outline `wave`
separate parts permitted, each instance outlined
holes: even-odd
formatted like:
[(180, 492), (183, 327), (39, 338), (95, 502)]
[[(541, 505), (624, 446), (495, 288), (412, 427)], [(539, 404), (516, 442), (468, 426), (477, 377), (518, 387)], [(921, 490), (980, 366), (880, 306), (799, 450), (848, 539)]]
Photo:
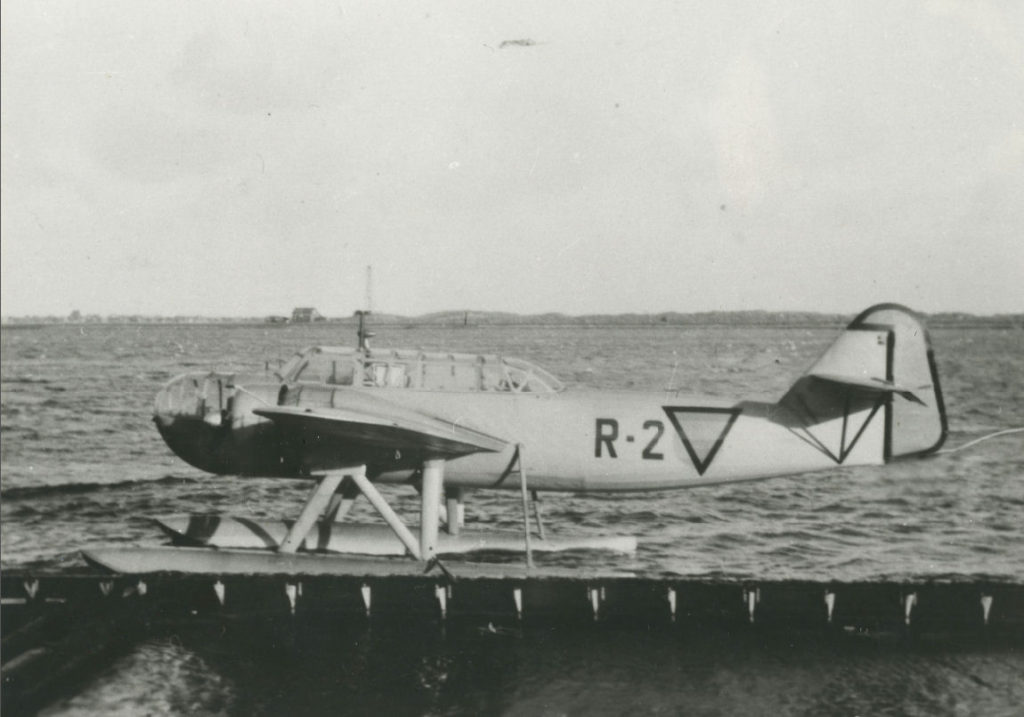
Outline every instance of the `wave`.
[(139, 479), (105, 482), (64, 483), (33, 486), (19, 486), (0, 490), (0, 499), (11, 500), (57, 495), (77, 494), (111, 490), (117, 490), (138, 485), (179, 485), (183, 483), (193, 484), (200, 482), (198, 478), (168, 475), (155, 479)]

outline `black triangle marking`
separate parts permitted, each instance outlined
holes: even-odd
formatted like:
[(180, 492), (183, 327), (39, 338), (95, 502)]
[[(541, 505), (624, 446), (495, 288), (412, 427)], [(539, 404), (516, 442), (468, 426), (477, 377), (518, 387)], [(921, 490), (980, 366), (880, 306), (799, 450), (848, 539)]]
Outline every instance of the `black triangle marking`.
[[(680, 438), (693, 464), (699, 475), (703, 476), (710, 466), (735, 422), (742, 412), (742, 408), (723, 408), (692, 406), (662, 406), (665, 412)], [(693, 444), (679, 420), (680, 414), (716, 414), (728, 417), (713, 444), (704, 457), (699, 456)]]

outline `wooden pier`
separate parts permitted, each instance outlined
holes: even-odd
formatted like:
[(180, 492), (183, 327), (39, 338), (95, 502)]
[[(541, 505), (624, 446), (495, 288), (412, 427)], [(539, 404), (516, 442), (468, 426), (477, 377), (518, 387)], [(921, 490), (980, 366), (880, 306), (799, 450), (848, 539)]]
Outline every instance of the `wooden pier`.
[(4, 714), (28, 712), (52, 698), (58, 685), (65, 690), (144, 638), (191, 621), (265, 619), (354, 624), (411, 621), (425, 627), (457, 624), (519, 629), (557, 625), (653, 629), (687, 634), (703, 629), (822, 632), (916, 636), (958, 634), (996, 635), (1001, 639), (1024, 640), (1024, 583), (973, 581), (867, 582), (760, 581), (618, 574), (457, 563), (425, 572), (412, 562), (359, 561), (345, 575), (303, 574), (190, 574), (169, 572), (113, 575), (91, 570), (57, 574), (14, 569), (2, 574), (2, 693)]

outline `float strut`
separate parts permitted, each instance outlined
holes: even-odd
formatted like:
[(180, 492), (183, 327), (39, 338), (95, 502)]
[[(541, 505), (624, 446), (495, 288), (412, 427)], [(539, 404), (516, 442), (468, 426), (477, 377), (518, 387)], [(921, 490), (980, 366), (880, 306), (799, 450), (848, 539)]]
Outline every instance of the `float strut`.
[(527, 568), (534, 568), (532, 553), (531, 534), (529, 520), (528, 491), (522, 444), (517, 444), (517, 449), (519, 468), (522, 504)]
[(542, 541), (546, 539), (545, 530), (542, 520), (540, 505), (540, 499), (537, 490), (531, 490), (531, 494), (534, 510), (534, 515), (538, 531), (538, 536)]
[(321, 514), (343, 478), (343, 474), (339, 472), (329, 472), (320, 481), (310, 494), (304, 507), (299, 517), (293, 525), (277, 550), (282, 553), (295, 553), (298, 547), (302, 544), (317, 518)]
[(358, 489), (354, 482), (350, 479), (346, 478), (342, 483), (337, 492), (332, 495), (323, 516), (325, 522), (342, 523), (354, 505), (360, 494)]
[[(440, 459), (432, 459), (424, 461), (422, 474), (421, 509), (420, 542), (420, 559), (426, 561), (434, 559), (437, 555), (437, 549), (439, 525), (439, 507), (443, 490), (444, 461)], [(453, 517), (449, 513), (449, 521)], [(457, 522), (457, 510), (455, 519)]]
[(358, 487), (404, 545), (411, 555), (418, 560), (421, 559), (420, 547), (412, 534), (372, 483), (365, 475), (365, 466), (361, 466), (349, 475)]
[(463, 497), (461, 488), (452, 486), (445, 489), (446, 499), (446, 531), (451, 535), (458, 535), (462, 521), (462, 517), (460, 507)]

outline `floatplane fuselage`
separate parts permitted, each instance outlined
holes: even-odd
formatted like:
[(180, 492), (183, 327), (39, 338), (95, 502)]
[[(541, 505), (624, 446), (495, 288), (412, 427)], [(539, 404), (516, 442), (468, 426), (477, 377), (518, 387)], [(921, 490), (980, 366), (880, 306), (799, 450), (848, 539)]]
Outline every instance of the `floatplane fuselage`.
[[(461, 503), (464, 489), (508, 488), (535, 491), (624, 491), (673, 489), (756, 479), (855, 465), (875, 465), (936, 452), (946, 438), (947, 426), (938, 377), (926, 329), (918, 316), (901, 306), (883, 303), (857, 316), (822, 357), (777, 401), (735, 400), (690, 396), (674, 391), (633, 392), (568, 389), (546, 371), (525, 361), (495, 356), (392, 350), (317, 347), (301, 352), (275, 375), (246, 376), (226, 373), (191, 373), (173, 379), (158, 393), (154, 420), (168, 446), (185, 461), (209, 473), (320, 479), (297, 522), (283, 532), (277, 550), (327, 546), (309, 537), (315, 523), (337, 521), (338, 496), (365, 494), (387, 521), (406, 552), (425, 560), (437, 554), (438, 505), (447, 494), (449, 513)], [(413, 483), (422, 494), (420, 540), (413, 539), (375, 489), (375, 483)], [(459, 520), (450, 518), (448, 533), (457, 532)]]

